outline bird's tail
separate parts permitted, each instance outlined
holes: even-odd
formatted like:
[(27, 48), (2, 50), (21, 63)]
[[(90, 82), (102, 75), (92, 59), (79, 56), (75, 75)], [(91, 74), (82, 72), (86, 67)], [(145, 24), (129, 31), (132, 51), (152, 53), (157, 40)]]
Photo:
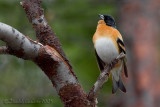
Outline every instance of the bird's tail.
[(126, 89), (124, 85), (123, 84), (121, 77), (120, 75), (119, 80), (120, 81), (116, 81), (112, 75), (113, 86), (112, 91), (113, 95), (118, 89), (118, 87), (121, 91), (126, 93)]

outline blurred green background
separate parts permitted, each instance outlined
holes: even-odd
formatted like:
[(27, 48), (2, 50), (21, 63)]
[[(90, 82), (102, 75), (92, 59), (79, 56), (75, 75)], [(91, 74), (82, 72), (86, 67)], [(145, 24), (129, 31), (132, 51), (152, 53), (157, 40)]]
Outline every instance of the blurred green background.
[[(116, 19), (117, 6), (116, 5), (115, 0), (107, 0), (109, 1), (103, 0), (42, 0), (43, 6), (45, 10), (45, 16), (49, 24), (53, 29), (57, 36), (61, 42), (63, 48), (68, 58), (71, 63), (80, 83), (86, 92), (88, 93), (89, 89), (92, 87), (98, 76), (99, 72), (96, 60), (94, 53), (94, 50), (92, 42), (92, 37), (96, 29), (98, 19), (98, 14), (109, 14), (113, 15)], [(51, 83), (48, 78), (39, 67), (37, 67), (34, 63), (30, 61), (26, 61), (22, 59), (19, 59), (13, 56), (5, 55), (0, 55), (0, 107), (17, 107), (21, 106), (32, 107), (38, 106), (39, 107), (63, 107), (63, 105)], [(15, 28), (21, 32), (25, 35), (28, 36), (34, 40), (36, 40), (35, 33), (32, 28), (32, 25), (29, 23), (24, 11), (19, 2), (23, 0), (0, 0), (0, 21), (9, 25)], [(40, 99), (51, 99), (53, 103), (47, 104), (4, 104), (5, 99), (35, 99), (33, 100)], [(99, 107), (106, 107), (107, 103), (107, 99), (110, 97), (111, 93), (112, 84), (110, 79), (103, 87), (99, 96)], [(1, 40), (0, 45), (5, 45)]]

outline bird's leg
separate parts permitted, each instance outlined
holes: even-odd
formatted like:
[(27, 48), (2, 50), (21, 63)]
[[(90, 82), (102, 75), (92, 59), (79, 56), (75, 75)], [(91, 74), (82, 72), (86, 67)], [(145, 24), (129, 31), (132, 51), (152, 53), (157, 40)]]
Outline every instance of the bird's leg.
[(120, 61), (118, 60), (114, 59), (116, 60), (111, 61), (110, 65), (109, 63), (110, 69), (114, 68), (114, 66)]

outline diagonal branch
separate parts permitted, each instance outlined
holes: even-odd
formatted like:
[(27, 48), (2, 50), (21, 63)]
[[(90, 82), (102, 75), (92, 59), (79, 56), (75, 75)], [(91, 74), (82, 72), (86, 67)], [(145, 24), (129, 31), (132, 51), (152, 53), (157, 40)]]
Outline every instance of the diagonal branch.
[(98, 94), (104, 83), (108, 81), (109, 75), (112, 68), (121, 60), (125, 57), (125, 54), (122, 52), (117, 58), (112, 61), (112, 63), (107, 66), (103, 72), (101, 72), (97, 80), (94, 85), (91, 89), (88, 95), (88, 99), (92, 102), (90, 103), (96, 103), (96, 100), (98, 96)]
[(39, 55), (34, 61), (45, 73), (52, 82), (53, 85), (56, 89), (62, 101), (66, 107), (74, 107), (78, 105), (82, 107), (86, 107), (88, 104), (86, 100), (87, 100), (87, 96), (83, 90), (81, 86), (78, 82), (77, 78), (73, 71), (71, 66), (64, 53), (61, 47), (61, 45), (58, 39), (51, 28), (47, 23), (47, 22), (44, 17), (44, 11), (42, 7), (41, 6), (41, 0), (24, 0), (21, 4), (23, 7), (25, 11), (30, 23), (32, 23), (32, 25), (36, 33), (37, 38), (41, 44), (42, 43), (44, 45), (39, 51)]
[(48, 45), (54, 48), (62, 57), (66, 63), (73, 75), (75, 76), (73, 71), (72, 73), (72, 67), (69, 62), (65, 55), (64, 51), (62, 50), (61, 45), (58, 38), (56, 36), (54, 32), (48, 24), (44, 16), (44, 10), (41, 6), (41, 0), (24, 0), (24, 2), (21, 2), (21, 4), (23, 7), (26, 13), (28, 19), (31, 24), (32, 22), (32, 25), (36, 33), (36, 36), (40, 43), (42, 43), (44, 45)]
[(7, 47), (1, 47), (1, 53), (6, 53), (17, 56), (17, 57), (25, 59), (33, 59), (37, 57), (38, 55), (38, 51), (41, 46), (41, 45), (33, 41), (25, 36), (17, 30), (10, 26), (0, 22), (0, 40), (4, 41), (6, 43)]

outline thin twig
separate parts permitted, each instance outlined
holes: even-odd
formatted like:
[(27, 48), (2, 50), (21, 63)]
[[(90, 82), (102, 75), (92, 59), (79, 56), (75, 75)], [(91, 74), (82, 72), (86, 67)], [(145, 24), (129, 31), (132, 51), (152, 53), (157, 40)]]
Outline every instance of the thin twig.
[(120, 54), (117, 58), (112, 61), (112, 63), (105, 67), (104, 71), (100, 73), (100, 74), (97, 80), (94, 85), (91, 89), (88, 95), (88, 99), (92, 102), (90, 103), (93, 103), (93, 106), (95, 102), (96, 104), (96, 100), (99, 92), (105, 82), (107, 82), (110, 74), (111, 69), (121, 60), (125, 57), (125, 54), (124, 53), (120, 53)]

